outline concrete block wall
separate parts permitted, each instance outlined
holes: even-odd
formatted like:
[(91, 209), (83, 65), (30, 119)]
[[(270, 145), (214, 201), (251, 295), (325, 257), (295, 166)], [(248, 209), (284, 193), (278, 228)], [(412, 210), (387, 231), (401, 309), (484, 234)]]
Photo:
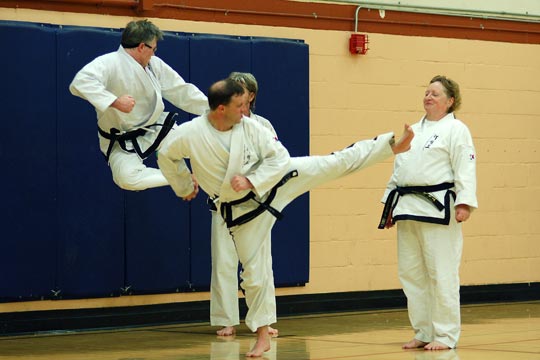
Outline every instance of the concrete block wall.
[[(457, 116), (469, 126), (477, 148), (479, 209), (464, 226), (465, 243), (461, 273), (462, 285), (540, 282), (540, 80), (540, 46), (498, 42), (374, 34), (370, 34), (370, 51), (364, 56), (351, 56), (348, 51), (349, 32), (238, 25), (154, 19), (161, 29), (247, 36), (265, 36), (304, 39), (310, 49), (310, 112), (311, 154), (324, 154), (346, 146), (357, 139), (368, 138), (387, 131), (400, 133), (404, 123), (415, 123), (423, 115), (422, 100), (424, 90), (432, 76), (443, 73), (460, 83), (464, 105)], [(392, 161), (388, 160), (359, 173), (311, 191), (311, 257), (310, 282), (304, 287), (278, 289), (278, 295), (395, 289), (401, 287), (397, 278), (396, 230), (376, 230), (381, 208), (380, 199), (392, 169)], [(105, 17), (93, 15), (46, 13), (36, 11), (0, 9), (0, 20), (47, 21), (62, 24), (121, 27), (131, 19), (123, 17)], [(196, 293), (117, 299), (113, 305), (132, 305), (173, 301), (188, 301), (208, 299), (208, 293)]]

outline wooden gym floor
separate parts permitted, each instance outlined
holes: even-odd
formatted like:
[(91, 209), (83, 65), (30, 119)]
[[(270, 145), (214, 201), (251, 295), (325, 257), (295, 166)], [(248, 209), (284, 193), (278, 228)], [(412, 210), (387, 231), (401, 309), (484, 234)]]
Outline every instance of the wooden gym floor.
[[(349, 313), (337, 313), (281, 318), (276, 326), (280, 332), (280, 337), (272, 339), (272, 349), (264, 355), (263, 359), (296, 360), (310, 359), (325, 360), (352, 360), (356, 359), (385, 360), (409, 359), (422, 360), (523, 360), (540, 359), (540, 301), (516, 303), (462, 306), (462, 336), (457, 350), (433, 352), (421, 350), (401, 350), (401, 344), (413, 337), (405, 310), (392, 310)], [(235, 337), (227, 339), (215, 337), (215, 329), (204, 323), (93, 331), (62, 332), (19, 336), (0, 337), (0, 359), (27, 360), (35, 359), (74, 360), (195, 360), (203, 359), (220, 360), (242, 359), (253, 343), (255, 338), (242, 323)]]

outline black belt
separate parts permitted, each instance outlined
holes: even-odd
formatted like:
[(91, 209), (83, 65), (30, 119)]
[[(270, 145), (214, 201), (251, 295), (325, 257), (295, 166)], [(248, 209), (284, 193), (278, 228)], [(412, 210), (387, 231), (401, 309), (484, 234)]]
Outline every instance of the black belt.
[(441, 212), (445, 207), (437, 198), (429, 193), (449, 189), (455, 187), (454, 183), (442, 183), (437, 185), (419, 186), (397, 187), (390, 192), (385, 203), (385, 204), (378, 227), (380, 229), (384, 229), (389, 215), (394, 209), (398, 202), (400, 196), (411, 194), (422, 197), (434, 206)]
[[(256, 194), (252, 191), (242, 198), (234, 201), (222, 203), (220, 207), (221, 214), (228, 228), (235, 226), (244, 224), (254, 219), (265, 211), (269, 212), (279, 220), (283, 219), (283, 215), (277, 210), (270, 205), (277, 193), (277, 189), (283, 185), (292, 178), (298, 176), (298, 170), (293, 170), (288, 173), (271, 189), (267, 199), (263, 202), (256, 199)], [(259, 206), (253, 210), (234, 219), (232, 212), (233, 206), (252, 200), (259, 204)], [(209, 198), (207, 202), (212, 210), (216, 208), (214, 202)]]
[[(217, 211), (217, 207), (216, 206), (213, 199), (215, 198), (208, 197), (206, 201), (211, 211)], [(216, 196), (217, 198), (217, 195)]]
[[(120, 134), (120, 130), (113, 128), (110, 129), (110, 134), (98, 127), (98, 131), (100, 135), (109, 140), (110, 140), (108, 148), (105, 156), (107, 161), (108, 161), (114, 145), (116, 141), (124, 151), (138, 154), (143, 159), (145, 159), (155, 151), (159, 145), (175, 124), (174, 118), (178, 114), (170, 112), (167, 116), (163, 124), (152, 124), (147, 127), (153, 127), (162, 126), (153, 144), (145, 151), (141, 151), (140, 145), (138, 143), (137, 138), (145, 135), (148, 130), (142, 128)], [(131, 141), (134, 149), (127, 149), (126, 141)]]

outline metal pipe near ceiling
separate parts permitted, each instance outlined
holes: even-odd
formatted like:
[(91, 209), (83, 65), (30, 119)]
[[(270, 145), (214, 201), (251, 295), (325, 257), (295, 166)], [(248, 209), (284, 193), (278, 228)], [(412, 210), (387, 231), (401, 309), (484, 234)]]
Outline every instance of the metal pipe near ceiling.
[(359, 6), (356, 8), (355, 15), (355, 30), (354, 30), (356, 34), (358, 31), (358, 16), (359, 12), (362, 7), (363, 6)]
[(133, 8), (138, 7), (140, 1), (136, 0), (47, 0), (47, 2), (56, 2), (68, 4), (97, 5), (95, 6), (108, 7), (106, 6), (113, 7), (124, 7)]
[[(318, 0), (318, 2), (341, 3), (352, 4), (360, 6), (363, 8), (381, 10), (389, 10), (405, 12), (425, 13), (429, 14), (478, 18), (498, 20), (505, 20), (540, 23), (540, 13), (536, 14), (535, 11), (529, 12), (524, 10), (522, 13), (506, 11), (506, 10), (497, 11), (485, 9), (464, 9), (445, 7), (403, 4), (406, 1), (395, 1), (395, 5), (389, 2), (368, 2), (357, 0)], [(433, 2), (428, 3), (433, 5)]]
[(205, 11), (222, 13), (226, 15), (236, 14), (247, 15), (259, 15), (281, 17), (293, 17), (311, 19), (335, 20), (341, 21), (350, 21), (350, 17), (344, 17), (324, 15), (318, 14), (314, 12), (310, 13), (275, 12), (271, 11), (248, 10), (242, 9), (236, 9), (212, 7), (204, 7), (180, 4), (159, 3), (152, 5), (156, 8), (167, 8), (185, 10)]

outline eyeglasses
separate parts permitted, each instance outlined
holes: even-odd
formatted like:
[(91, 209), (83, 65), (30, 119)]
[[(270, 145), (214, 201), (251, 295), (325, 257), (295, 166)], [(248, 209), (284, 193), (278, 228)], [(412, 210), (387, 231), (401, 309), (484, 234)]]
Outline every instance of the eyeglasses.
[(146, 47), (152, 50), (154, 54), (155, 52), (156, 54), (157, 49), (157, 45), (154, 47), (151, 46), (145, 43), (144, 42), (145, 47)]

